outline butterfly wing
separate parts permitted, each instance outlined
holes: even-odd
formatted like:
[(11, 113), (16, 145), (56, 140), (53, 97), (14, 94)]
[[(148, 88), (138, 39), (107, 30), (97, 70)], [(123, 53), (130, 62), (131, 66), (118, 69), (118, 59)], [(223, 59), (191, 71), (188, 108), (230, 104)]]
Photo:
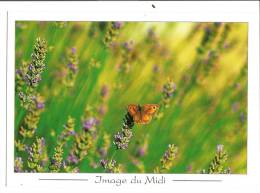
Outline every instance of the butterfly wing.
[(142, 118), (141, 114), (141, 110), (140, 112), (138, 105), (137, 105), (132, 104), (128, 105), (128, 110), (129, 114), (133, 117), (135, 123), (140, 123), (141, 121), (141, 116)]
[(153, 115), (154, 115), (159, 108), (159, 105), (157, 104), (146, 104), (143, 106), (143, 110), (144, 114)]
[(157, 104), (145, 104), (143, 107), (142, 112), (141, 116), (142, 114), (141, 120), (143, 124), (146, 124), (150, 122), (153, 116), (159, 108), (159, 105)]

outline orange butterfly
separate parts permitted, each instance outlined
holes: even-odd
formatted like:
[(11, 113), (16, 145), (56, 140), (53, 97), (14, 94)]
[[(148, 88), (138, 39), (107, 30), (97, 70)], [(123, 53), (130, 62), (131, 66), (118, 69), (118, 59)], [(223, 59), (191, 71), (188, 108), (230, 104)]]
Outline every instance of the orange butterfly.
[(128, 105), (128, 111), (133, 118), (135, 123), (140, 124), (146, 124), (150, 122), (153, 116), (159, 108), (159, 105), (157, 104), (146, 104), (141, 107), (142, 106), (138, 105), (137, 105), (132, 104)]

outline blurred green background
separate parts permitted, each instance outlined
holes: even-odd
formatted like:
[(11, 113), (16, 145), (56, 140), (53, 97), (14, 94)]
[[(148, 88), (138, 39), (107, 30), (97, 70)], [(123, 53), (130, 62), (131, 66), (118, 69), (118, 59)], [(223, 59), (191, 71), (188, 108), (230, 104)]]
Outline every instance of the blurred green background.
[[(136, 150), (136, 141), (143, 141), (148, 136), (146, 154), (140, 159), (144, 165), (145, 172), (152, 173), (153, 169), (160, 163), (160, 159), (167, 148), (168, 144), (174, 144), (178, 146), (178, 154), (173, 167), (168, 173), (198, 173), (201, 169), (206, 168), (214, 157), (217, 144), (223, 144), (229, 156), (227, 164), (231, 169), (232, 173), (246, 174), (247, 154), (247, 31), (247, 23), (205, 23), (183, 22), (124, 22), (118, 31), (110, 47), (104, 46), (104, 39), (109, 29), (108, 22), (52, 22), (16, 21), (16, 68), (20, 66), (23, 61), (30, 61), (34, 43), (37, 37), (41, 37), (47, 41), (48, 47), (46, 66), (38, 91), (45, 99), (45, 110), (41, 115), (36, 134), (45, 138), (49, 157), (52, 156), (56, 144), (57, 136), (61, 133), (69, 115), (76, 119), (75, 131), (80, 131), (82, 127), (81, 118), (87, 105), (91, 106), (95, 109), (100, 103), (100, 91), (105, 84), (108, 89), (107, 110), (97, 128), (100, 135), (105, 132), (111, 135), (111, 144), (114, 135), (121, 128), (127, 105), (134, 104), (161, 103), (162, 95), (162, 88), (170, 77), (176, 85), (176, 89), (170, 103), (169, 108), (164, 110), (164, 116), (159, 119), (153, 119), (148, 125), (135, 125), (133, 129), (133, 137), (127, 150), (119, 150), (114, 157), (119, 163), (123, 164), (126, 172), (140, 172), (137, 166), (130, 160)], [(68, 87), (62, 83), (62, 70), (67, 67), (68, 61), (67, 52), (72, 48), (76, 48), (79, 60), (77, 76), (73, 87)], [(15, 122), (16, 137), (18, 137), (19, 126), (26, 113), (20, 106), (18, 97), (16, 97)], [(103, 172), (102, 168), (92, 168), (88, 156), (80, 165), (80, 172)], [(213, 41), (201, 50), (201, 45), (207, 34), (213, 36)], [(71, 140), (64, 151), (64, 159), (70, 149)], [(213, 49), (217, 54), (217, 58), (210, 62)], [(108, 155), (112, 155), (115, 150), (112, 144)], [(212, 35), (210, 30), (215, 29), (217, 25), (217, 29)], [(95, 60), (99, 65), (93, 65)], [(226, 25), (228, 30), (224, 32)]]

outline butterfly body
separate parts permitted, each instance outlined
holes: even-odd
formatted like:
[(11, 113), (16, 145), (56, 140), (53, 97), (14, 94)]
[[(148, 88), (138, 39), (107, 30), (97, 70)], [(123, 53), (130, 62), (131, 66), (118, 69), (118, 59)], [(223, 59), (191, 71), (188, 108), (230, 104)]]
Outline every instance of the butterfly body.
[(128, 111), (133, 118), (134, 122), (137, 124), (146, 124), (150, 122), (153, 116), (159, 108), (159, 105), (157, 104), (146, 104), (142, 106), (133, 104), (129, 104), (131, 105), (128, 105)]

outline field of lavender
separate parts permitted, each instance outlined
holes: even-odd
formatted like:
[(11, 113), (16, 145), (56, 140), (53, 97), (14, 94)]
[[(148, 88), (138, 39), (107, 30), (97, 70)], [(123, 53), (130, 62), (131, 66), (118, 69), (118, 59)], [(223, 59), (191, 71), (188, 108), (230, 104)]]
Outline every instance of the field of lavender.
[[(175, 173), (246, 174), (247, 156), (247, 23), (203, 23), (181, 22), (72, 22), (16, 21), (15, 58), (16, 72), (15, 121), (15, 158), (14, 172), (73, 172), (96, 173), (104, 172), (117, 173)], [(129, 104), (141, 105), (150, 104), (159, 104), (159, 109), (155, 113), (147, 115), (152, 120), (146, 124), (138, 124), (128, 109)]]

